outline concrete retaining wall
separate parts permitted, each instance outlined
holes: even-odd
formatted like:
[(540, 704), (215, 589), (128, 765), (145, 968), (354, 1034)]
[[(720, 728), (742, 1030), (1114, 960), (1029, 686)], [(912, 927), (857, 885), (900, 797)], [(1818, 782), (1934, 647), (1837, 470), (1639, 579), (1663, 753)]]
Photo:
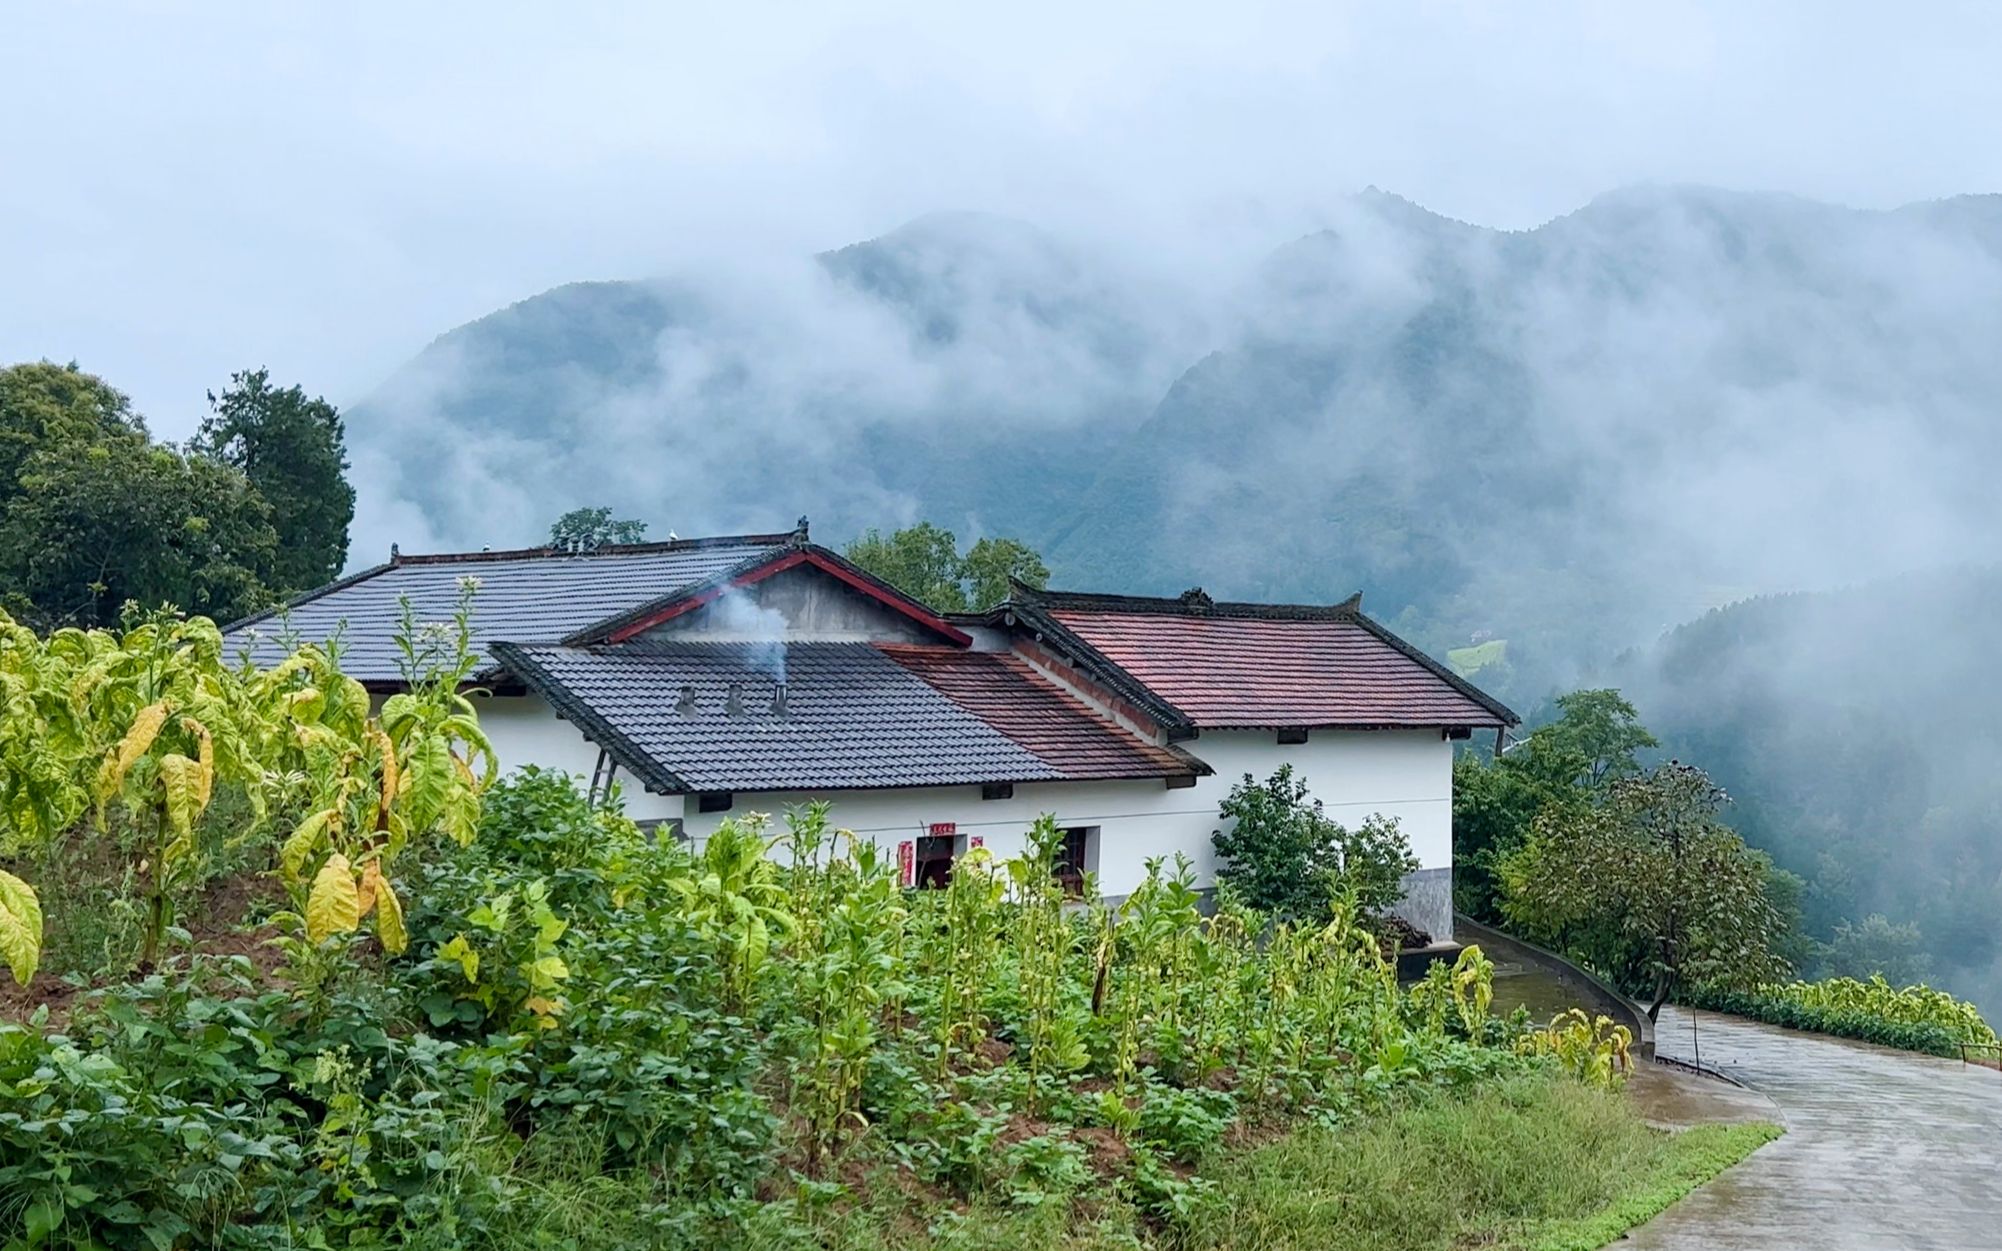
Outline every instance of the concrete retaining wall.
[(1655, 1027), (1643, 1008), (1600, 979), (1552, 952), (1479, 923), (1463, 914), (1454, 914), (1456, 937), (1464, 945), (1478, 945), (1490, 959), (1516, 961), (1540, 967), (1578, 995), (1581, 1007), (1594, 1014), (1607, 1016), (1630, 1029), (1633, 1036), (1632, 1052), (1639, 1059), (1652, 1059), (1655, 1052)]

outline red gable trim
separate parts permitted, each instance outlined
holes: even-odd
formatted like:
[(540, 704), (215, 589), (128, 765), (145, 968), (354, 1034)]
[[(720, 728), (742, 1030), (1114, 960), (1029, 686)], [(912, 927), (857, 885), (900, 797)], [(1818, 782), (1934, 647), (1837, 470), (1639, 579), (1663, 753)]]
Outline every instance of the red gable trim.
[(625, 624), (605, 637), (607, 643), (620, 644), (658, 625), (713, 602), (729, 590), (751, 585), (800, 565), (807, 565), (829, 574), (855, 590), (909, 618), (961, 647), (971, 646), (972, 638), (931, 610), (839, 560), (811, 548), (796, 549), (716, 585), (706, 587)]

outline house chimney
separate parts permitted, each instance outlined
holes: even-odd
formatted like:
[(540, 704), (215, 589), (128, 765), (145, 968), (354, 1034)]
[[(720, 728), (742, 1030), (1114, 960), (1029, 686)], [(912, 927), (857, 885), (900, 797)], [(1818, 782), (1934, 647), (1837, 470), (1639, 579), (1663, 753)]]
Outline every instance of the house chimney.
[(697, 699), (695, 687), (691, 684), (685, 684), (680, 687), (679, 697), (675, 706), (676, 713), (685, 718), (692, 718), (697, 710)]
[(742, 682), (731, 682), (728, 687), (728, 693), (725, 706), (726, 715), (734, 719), (742, 719), (746, 713), (743, 697)]
[(789, 710), (788, 699), (788, 687), (784, 682), (775, 683), (770, 710), (771, 715), (774, 719), (783, 720), (787, 719)]

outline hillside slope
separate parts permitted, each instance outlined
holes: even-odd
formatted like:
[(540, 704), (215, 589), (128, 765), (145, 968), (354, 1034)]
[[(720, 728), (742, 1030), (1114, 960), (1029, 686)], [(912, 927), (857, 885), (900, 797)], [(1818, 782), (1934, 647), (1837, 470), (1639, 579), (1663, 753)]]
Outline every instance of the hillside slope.
[(804, 511), (827, 538), (925, 516), (967, 533), (1012, 532), (1045, 549), (1059, 583), (1326, 601), (1355, 590), (1438, 652), (1480, 634), (1508, 640), (1508, 662), (1482, 678), (1529, 702), (1591, 661), (1714, 605), (1762, 591), (1831, 585), (1992, 550), (1998, 533), (1987, 484), (2002, 452), (1992, 401), (2002, 390), (2002, 198), (1971, 197), (1881, 213), (1773, 196), (1673, 187), (1618, 191), (1532, 231), (1507, 233), (1451, 221), (1385, 193), (1364, 193), (1224, 290), (1194, 292), (1003, 218), (944, 214), (809, 261), (556, 289), (445, 335), (350, 414), (367, 510), (395, 518), (405, 545), (524, 542), (567, 506), (600, 501), (682, 532), (783, 525)]

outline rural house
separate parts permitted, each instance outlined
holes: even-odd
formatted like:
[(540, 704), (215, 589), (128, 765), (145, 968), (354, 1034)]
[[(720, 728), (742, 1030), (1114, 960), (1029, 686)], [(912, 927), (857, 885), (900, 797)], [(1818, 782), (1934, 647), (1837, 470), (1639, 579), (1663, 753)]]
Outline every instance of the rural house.
[(1219, 805), (1235, 782), (1291, 762), (1333, 818), (1351, 826), (1376, 812), (1398, 820), (1422, 866), (1407, 882), (1405, 917), (1440, 941), (1451, 937), (1451, 741), (1516, 723), (1512, 712), (1361, 613), (1358, 597), (1333, 607), (1217, 603), (1197, 589), (1171, 599), (1016, 590), (1010, 601), (984, 614), (943, 617), (811, 540), (804, 523), (794, 532), (600, 547), (402, 556), (230, 627), (231, 639), (268, 664), (288, 639), (342, 638), (342, 667), (380, 694), (406, 680), (396, 635), (406, 601), (420, 623), (448, 619), (466, 585), (477, 585), (472, 610), (483, 723), (505, 767), (533, 764), (574, 773), (599, 790), (619, 779), (632, 817), (698, 843), (728, 816), (827, 798), (836, 823), (893, 851), (911, 885), (939, 884), (971, 846), (1014, 855), (1035, 817), (1051, 812), (1066, 830), (1065, 866), (1115, 897), (1131, 892), (1148, 858), (1186, 853), (1210, 886)]

